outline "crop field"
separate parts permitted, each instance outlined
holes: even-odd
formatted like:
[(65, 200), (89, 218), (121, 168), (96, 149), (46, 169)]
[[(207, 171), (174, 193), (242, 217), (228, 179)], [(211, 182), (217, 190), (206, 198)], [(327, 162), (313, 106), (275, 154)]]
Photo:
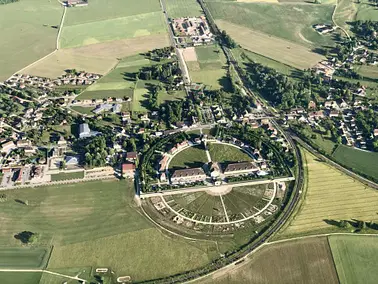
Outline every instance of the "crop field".
[(106, 20), (98, 22), (93, 22), (70, 26), (65, 26), (62, 30), (62, 34), (60, 40), (61, 48), (68, 48), (84, 46), (104, 42), (150, 35), (155, 34), (161, 34), (163, 37), (166, 33), (163, 17), (161, 11), (135, 15), (132, 16)]
[(252, 161), (252, 158), (247, 154), (238, 148), (228, 145), (217, 143), (211, 143), (208, 147), (211, 158), (213, 162), (217, 162), (227, 164), (234, 162), (251, 161)]
[(219, 27), (224, 30), (238, 43), (244, 48), (251, 51), (264, 56), (301, 70), (306, 69), (313, 66), (320, 61), (324, 59), (324, 57), (316, 53), (312, 52), (310, 48), (290, 41), (264, 33), (258, 32), (245, 27), (221, 20), (217, 20), (216, 22)]
[(342, 164), (347, 166), (357, 171), (373, 177), (378, 179), (378, 165), (377, 161), (378, 157), (378, 153), (373, 152), (369, 152), (351, 148), (343, 145), (339, 145), (333, 154), (333, 156), (336, 160)]
[(56, 45), (57, 29), (52, 26), (59, 26), (63, 11), (62, 6), (56, 1), (30, 0), (26, 0), (6, 5), (0, 5), (0, 25), (1, 29), (0, 54), (0, 81), (3, 81), (19, 70), (55, 50)]
[(169, 165), (169, 168), (174, 169), (182, 168), (197, 167), (201, 167), (203, 164), (208, 162), (204, 147), (202, 146), (195, 146), (188, 148), (180, 152), (176, 155), (174, 157), (171, 161)]
[(38, 248), (26, 248), (16, 247), (12, 248), (0, 247), (0, 268), (5, 269), (42, 269), (47, 265), (48, 257), (49, 259), (50, 248), (36, 247)]
[(144, 36), (135, 38), (118, 40), (75, 48), (65, 49), (61, 49), (43, 60), (25, 69), (23, 72), (28, 74), (45, 77), (55, 78), (63, 74), (64, 70), (74, 68), (78, 70), (83, 70), (104, 75), (117, 65), (119, 57), (120, 58), (126, 57), (157, 48), (162, 48), (169, 45), (168, 35), (163, 36), (159, 34), (157, 35)]
[(266, 246), (256, 252), (243, 262), (226, 270), (217, 272), (211, 276), (194, 283), (212, 283), (227, 284), (250, 283), (260, 284), (271, 283), (287, 283), (294, 284), (311, 283), (338, 284), (338, 280), (327, 238), (323, 237), (319, 237), (272, 244)]
[(200, 6), (196, 0), (165, 0), (167, 12), (169, 18), (193, 17), (197, 17), (203, 15), (202, 10)]
[[(1, 204), (2, 208), (0, 215), (2, 222), (2, 227), (0, 231), (0, 246), (21, 246), (19, 241), (14, 238), (14, 234), (24, 230), (40, 233), (39, 241), (33, 246), (37, 248), (46, 244), (55, 245), (47, 268), (53, 271), (64, 268), (90, 266), (97, 267), (101, 266), (110, 267), (119, 275), (129, 275), (135, 280), (142, 280), (169, 275), (195, 268), (204, 265), (219, 254), (214, 243), (204, 242), (192, 242), (164, 235), (139, 213), (133, 200), (134, 192), (131, 184), (119, 181), (98, 181), (77, 184), (12, 190), (6, 192), (8, 201)], [(28, 205), (24, 205), (14, 200), (28, 200)]]
[(305, 166), (308, 171), (307, 179), (308, 181), (304, 201), (299, 211), (286, 229), (282, 233), (285, 237), (313, 233), (324, 233), (337, 231), (341, 230), (336, 226), (332, 225), (334, 221), (357, 219), (365, 221), (373, 221), (377, 220), (378, 192), (362, 184), (324, 163), (317, 160), (314, 156), (307, 152), (303, 152), (307, 163)]
[(40, 281), (42, 274), (41, 272), (22, 272), (24, 273), (16, 272), (0, 272), (0, 276), (1, 282), (3, 284), (15, 284), (13, 283), (22, 284), (40, 284)]
[(376, 264), (378, 261), (378, 238), (375, 236), (330, 236), (329, 241), (340, 282), (344, 284), (372, 284), (377, 282), (378, 272), (376, 268)]
[(197, 61), (191, 61), (187, 62), (188, 67), (191, 79), (194, 82), (202, 83), (208, 86), (212, 89), (228, 88), (228, 82), (226, 78), (226, 74), (227, 68), (226, 63), (226, 59), (222, 51), (217, 46), (213, 45), (205, 46), (196, 47), (195, 49)]
[[(266, 34), (266, 35), (284, 39), (295, 43), (309, 47), (327, 45), (334, 45), (332, 38), (329, 36), (320, 36), (311, 26), (318, 23), (332, 23), (332, 14), (334, 7), (333, 5), (323, 5), (283, 4), (261, 3), (218, 2), (208, 2), (208, 6), (215, 20), (222, 20), (231, 24), (247, 28), (253, 31)], [(225, 29), (223, 26), (221, 29)]]

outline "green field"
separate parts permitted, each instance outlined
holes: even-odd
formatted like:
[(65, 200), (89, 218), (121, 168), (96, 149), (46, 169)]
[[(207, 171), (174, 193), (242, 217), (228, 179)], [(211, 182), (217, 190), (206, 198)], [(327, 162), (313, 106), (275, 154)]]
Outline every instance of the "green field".
[(213, 16), (217, 20), (222, 20), (260, 32), (281, 38), (307, 46), (333, 45), (332, 37), (319, 35), (312, 27), (313, 24), (322, 23), (332, 23), (331, 17), (334, 5), (320, 5), (287, 4), (263, 3), (249, 3), (233, 2), (208, 2), (207, 4)]
[[(64, 268), (89, 266), (96, 267), (110, 267), (119, 275), (129, 275), (135, 280), (143, 280), (166, 276), (204, 265), (220, 254), (214, 243), (197, 241), (192, 242), (163, 234), (150, 223), (138, 210), (133, 200), (134, 192), (131, 184), (119, 181), (98, 181), (77, 184), (12, 190), (6, 192), (8, 201), (1, 204), (0, 216), (2, 223), (0, 234), (0, 245), (11, 247), (21, 246), (19, 241), (12, 236), (16, 233), (25, 230), (40, 233), (39, 241), (33, 246), (53, 245), (54, 247), (47, 269), (53, 271)], [(15, 201), (16, 200), (29, 200), (27, 206)]]
[(377, 282), (378, 272), (376, 268), (376, 264), (378, 261), (378, 238), (375, 236), (330, 236), (329, 241), (331, 248), (339, 279), (341, 284), (372, 284)]
[(38, 248), (30, 247), (23, 247), (25, 248), (18, 247), (10, 248), (0, 247), (0, 268), (5, 269), (43, 269), (47, 264), (50, 252), (50, 248), (36, 247)]
[(320, 161), (308, 152), (304, 152), (304, 156), (306, 161), (305, 166), (307, 173), (307, 180), (304, 199), (299, 210), (294, 216), (288, 226), (280, 235), (286, 237), (319, 233), (344, 232), (350, 232), (350, 230), (341, 228), (334, 225), (341, 220), (349, 220), (354, 219), (366, 221), (378, 221), (376, 210), (378, 203), (378, 192), (366, 186), (333, 168), (327, 164)]
[(369, 20), (374, 21), (378, 21), (378, 16), (376, 6), (374, 6), (372, 2), (370, 2), (367, 0), (363, 0), (358, 2), (360, 2), (360, 3), (356, 5), (358, 9), (355, 18), (357, 20), (365, 21)]
[(7, 5), (0, 5), (0, 18), (1, 36), (0, 47), (1, 51), (0, 58), (0, 81), (5, 80), (14, 73), (51, 52), (55, 49), (57, 33), (59, 31), (51, 26), (59, 26), (63, 11), (62, 6), (56, 1), (32, 0), (25, 0)]
[(146, 99), (149, 92), (146, 88), (136, 88), (134, 91), (132, 106), (132, 110), (138, 112), (146, 112), (148, 111), (146, 107), (142, 105), (144, 104), (143, 103)]
[(68, 9), (65, 21), (65, 25), (69, 26), (92, 22), (124, 17), (147, 13), (160, 11), (160, 6), (158, 1), (152, 0), (129, 0), (126, 6), (124, 0), (113, 0), (109, 1), (97, 0), (91, 0), (88, 6), (84, 7), (77, 7), (73, 9)]
[(247, 154), (238, 148), (230, 145), (228, 145), (217, 143), (212, 143), (208, 145), (210, 155), (213, 162), (217, 162), (227, 164), (235, 162), (252, 161), (252, 158)]
[(200, 6), (196, 0), (165, 0), (168, 17), (171, 18), (192, 17), (200, 16), (203, 14)]
[(267, 245), (250, 256), (243, 262), (228, 269), (214, 273), (213, 275), (197, 281), (195, 283), (206, 283), (228, 284), (251, 283), (258, 284), (279, 283), (296, 284), (311, 283), (338, 284), (338, 280), (327, 238), (322, 237), (320, 238), (314, 238), (284, 242)]
[(61, 48), (68, 48), (77, 47), (99, 43), (137, 37), (146, 36), (153, 34), (162, 34), (162, 36), (166, 34), (166, 29), (162, 13), (160, 12), (154, 12), (118, 18), (86, 23), (69, 26), (64, 26), (60, 39)]
[(358, 172), (363, 173), (376, 179), (378, 179), (378, 165), (377, 161), (378, 157), (378, 153), (374, 152), (369, 152), (356, 149), (342, 145), (339, 145), (333, 154), (333, 157), (340, 163)]
[(226, 77), (226, 73), (227, 69), (226, 59), (223, 53), (219, 47), (214, 45), (210, 45), (208, 46), (204, 46), (196, 47), (195, 50), (197, 57), (197, 61), (191, 61), (187, 62), (188, 67), (191, 78), (193, 82), (202, 83), (206, 85), (212, 89), (229, 88), (229, 83)]
[(21, 272), (23, 273), (17, 272), (0, 272), (0, 276), (1, 282), (3, 284), (15, 284), (13, 283), (22, 284), (40, 284), (40, 281), (42, 274), (41, 272)]
[(71, 106), (71, 109), (84, 115), (93, 115), (93, 110), (96, 108), (94, 107), (87, 107), (75, 106)]
[(84, 178), (84, 171), (79, 171), (81, 172), (63, 173), (55, 174), (51, 175), (51, 181), (60, 181), (65, 180), (80, 179)]
[(171, 161), (169, 165), (169, 168), (174, 169), (183, 168), (202, 167), (204, 163), (208, 162), (206, 155), (205, 150), (203, 146), (195, 146), (188, 148), (180, 152), (176, 155), (174, 157)]

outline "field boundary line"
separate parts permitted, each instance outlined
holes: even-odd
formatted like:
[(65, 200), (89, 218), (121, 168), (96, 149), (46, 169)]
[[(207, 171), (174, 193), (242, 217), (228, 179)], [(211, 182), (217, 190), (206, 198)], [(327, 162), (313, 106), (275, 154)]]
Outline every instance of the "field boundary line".
[(223, 200), (222, 195), (218, 196), (220, 197), (223, 208), (227, 222), (230, 222), (229, 217), (227, 213), (227, 211), (225, 207), (224, 201)]
[(336, 235), (356, 236), (373, 236), (378, 237), (378, 233), (374, 233), (370, 234), (366, 233), (361, 234), (357, 233), (326, 233), (322, 234), (317, 234), (313, 235), (296, 237), (280, 240), (269, 242), (268, 240), (267, 244), (274, 244), (284, 242), (292, 241), (310, 238), (322, 237), (326, 237)]
[(341, 283), (339, 274), (335, 260), (335, 258), (330, 242), (329, 237), (327, 237), (327, 240), (328, 248), (330, 251), (330, 252), (332, 259), (332, 263), (333, 263), (336, 274), (337, 275), (338, 283)]

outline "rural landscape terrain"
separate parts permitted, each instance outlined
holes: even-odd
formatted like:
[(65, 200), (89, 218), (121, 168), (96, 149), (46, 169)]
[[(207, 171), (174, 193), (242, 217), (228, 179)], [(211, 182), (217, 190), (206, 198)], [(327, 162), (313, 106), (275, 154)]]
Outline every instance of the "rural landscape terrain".
[(0, 0), (0, 283), (42, 284), (189, 283), (288, 283), (372, 284), (377, 282), (378, 237), (378, 4), (373, 0), (58, 0)]

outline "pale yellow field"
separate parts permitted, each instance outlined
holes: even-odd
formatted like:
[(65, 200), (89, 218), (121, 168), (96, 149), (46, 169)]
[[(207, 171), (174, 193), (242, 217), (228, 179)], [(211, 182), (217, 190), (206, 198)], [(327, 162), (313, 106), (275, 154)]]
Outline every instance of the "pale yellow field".
[(198, 60), (195, 49), (194, 47), (190, 47), (183, 49), (182, 53), (186, 62), (190, 62), (192, 61), (197, 62)]
[(90, 72), (101, 74), (105, 74), (111, 70), (118, 62), (118, 59), (154, 49), (169, 46), (169, 40), (167, 36), (163, 35), (152, 35), (148, 36), (121, 40), (98, 44), (95, 44), (77, 48), (65, 49), (61, 49), (45, 59), (23, 70), (22, 73), (46, 77), (55, 78), (63, 74), (65, 69), (72, 69), (83, 70)]
[(252, 3), (279, 3), (279, 1), (275, 0), (237, 0), (237, 2)]
[(221, 20), (215, 20), (220, 29), (224, 30), (239, 44), (244, 48), (267, 57), (299, 69), (307, 69), (326, 58), (313, 52), (307, 47), (289, 41), (259, 32), (254, 31), (245, 27), (237, 25)]
[(338, 227), (326, 223), (325, 220), (349, 220), (354, 219), (366, 221), (378, 221), (378, 192), (366, 186), (324, 163), (317, 160), (314, 156), (305, 151), (304, 155), (307, 161), (308, 175), (308, 184), (306, 196), (301, 208), (297, 215), (283, 233), (283, 235), (292, 235), (312, 232), (313, 231), (319, 232), (323, 230), (326, 233), (328, 229), (333, 230)]

